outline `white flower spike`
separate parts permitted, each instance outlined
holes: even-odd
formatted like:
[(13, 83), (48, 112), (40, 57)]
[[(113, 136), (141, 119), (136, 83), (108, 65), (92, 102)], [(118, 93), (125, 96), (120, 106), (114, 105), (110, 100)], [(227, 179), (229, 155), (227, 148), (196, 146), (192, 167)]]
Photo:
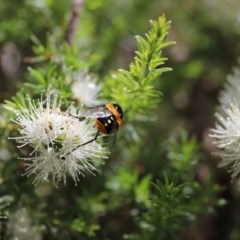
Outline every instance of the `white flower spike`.
[(103, 104), (103, 100), (102, 102), (98, 97), (101, 90), (101, 85), (98, 84), (96, 78), (93, 74), (89, 74), (86, 69), (81, 72), (75, 73), (72, 80), (73, 81), (71, 91), (72, 89), (73, 97), (81, 104), (83, 104), (89, 107), (95, 106)]
[(240, 177), (240, 87), (240, 69), (235, 68), (233, 74), (228, 76), (227, 80), (228, 80), (224, 90), (221, 92), (219, 100), (220, 101), (220, 105), (216, 114), (216, 120), (215, 128), (211, 129), (211, 133), (210, 135), (213, 139), (213, 143), (218, 149), (216, 153), (222, 160), (219, 166), (229, 166), (231, 174), (233, 180)]
[(221, 108), (229, 107), (229, 104), (234, 100), (239, 106), (240, 104), (240, 68), (234, 68), (233, 71), (233, 73), (228, 75), (227, 78), (227, 82), (225, 85), (224, 89), (220, 94), (219, 100), (221, 105)]
[(38, 240), (42, 239), (41, 236), (40, 228), (32, 224), (32, 220), (30, 217), (29, 211), (25, 208), (22, 208), (18, 210), (9, 215), (8, 227), (7, 232), (9, 239), (23, 240), (30, 239)]
[(100, 141), (94, 141), (78, 148), (75, 147), (91, 140), (96, 134), (96, 129), (93, 121), (81, 120), (73, 116), (81, 115), (81, 111), (77, 114), (76, 109), (72, 106), (64, 112), (60, 110), (61, 103), (56, 92), (49, 92), (47, 95), (45, 101), (42, 97), (37, 103), (28, 98), (28, 109), (24, 108), (16, 112), (16, 118), (15, 122), (20, 126), (20, 136), (13, 138), (22, 145), (18, 147), (31, 146), (33, 149), (29, 157), (22, 158), (27, 166), (26, 172), (26, 176), (35, 175), (34, 185), (51, 179), (56, 187), (62, 180), (65, 184), (67, 175), (71, 176), (77, 185), (80, 175), (85, 176), (86, 172), (94, 173), (97, 169), (99, 165), (103, 163), (102, 159), (108, 157), (108, 151), (103, 146)]

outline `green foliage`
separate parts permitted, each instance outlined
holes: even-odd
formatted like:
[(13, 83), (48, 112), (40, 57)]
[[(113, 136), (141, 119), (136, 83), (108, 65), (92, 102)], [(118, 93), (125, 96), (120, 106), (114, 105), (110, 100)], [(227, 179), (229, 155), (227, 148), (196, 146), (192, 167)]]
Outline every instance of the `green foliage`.
[(167, 33), (170, 26), (170, 22), (167, 22), (164, 16), (162, 16), (156, 21), (151, 21), (151, 30), (147, 33), (145, 38), (137, 36), (138, 50), (133, 62), (129, 65), (129, 71), (123, 70), (124, 69), (112, 73), (111, 76), (107, 76), (105, 83), (107, 87), (104, 96), (119, 103), (126, 111), (126, 117), (129, 121), (145, 119), (148, 114), (148, 111), (154, 109), (159, 102), (160, 91), (153, 89), (159, 76), (164, 72), (171, 70), (170, 68), (162, 67), (167, 59), (161, 56), (163, 48), (173, 44), (173, 42), (166, 42)]
[(193, 137), (189, 139), (187, 134), (184, 130), (180, 132), (179, 140), (178, 140), (174, 137), (170, 138), (168, 142), (168, 158), (170, 161), (170, 166), (184, 177), (184, 181), (189, 179), (189, 173), (194, 173), (193, 169), (196, 168), (199, 161), (199, 148), (197, 140)]
[[(152, 206), (148, 217), (150, 217), (150, 223), (155, 230), (156, 233), (154, 234), (157, 238), (155, 239), (166, 239), (168, 235), (168, 237), (173, 237), (175, 232), (179, 231), (179, 229), (182, 225), (182, 221), (186, 221), (186, 217), (189, 213), (193, 214), (189, 207), (183, 202), (187, 200), (187, 196), (183, 194), (184, 188), (184, 184), (178, 186), (176, 179), (169, 181), (168, 177), (165, 172), (164, 177), (164, 184), (158, 181), (154, 186), (156, 194), (152, 200)], [(159, 223), (156, 226), (155, 223)]]
[[(20, 2), (12, 0), (0, 5), (0, 12), (1, 31), (0, 36), (0, 44), (10, 40), (10, 41), (17, 42), (20, 44), (26, 45), (30, 34), (42, 31), (50, 31), (63, 20), (64, 12), (64, 8), (69, 8), (69, 1), (60, 1), (59, 5), (49, 1), (34, 2), (25, 0)], [(37, 21), (33, 21), (33, 18), (37, 19)], [(15, 21), (17, 17), (18, 21)], [(61, 8), (58, 7), (61, 5)], [(21, 37), (18, 36), (21, 34)]]
[(0, 198), (0, 211), (10, 205), (13, 200), (13, 197), (9, 196), (10, 195), (6, 195)]
[(152, 205), (149, 212), (145, 216), (145, 221), (149, 224), (150, 233), (148, 229), (145, 233), (145, 239), (174, 239), (177, 233), (183, 228), (185, 224), (192, 221), (196, 221), (198, 216), (210, 214), (214, 212), (214, 207), (218, 204), (210, 200), (214, 195), (220, 191), (218, 186), (210, 186), (214, 189), (203, 188), (196, 182), (186, 182), (183, 184), (179, 184), (176, 175), (170, 181), (166, 173), (164, 173), (164, 179), (163, 183), (159, 181), (154, 185), (154, 194), (151, 201)]
[[(175, 239), (176, 235), (190, 222), (197, 222), (199, 216), (206, 216), (214, 213), (217, 206), (222, 206), (226, 204), (226, 200), (219, 198), (217, 202), (214, 198), (214, 196), (223, 190), (209, 178), (205, 185), (200, 184), (193, 173), (196, 173), (196, 165), (200, 160), (199, 147), (195, 138), (189, 138), (185, 132), (181, 131), (179, 135), (179, 139), (172, 137), (169, 140), (168, 152), (167, 156), (170, 161), (171, 172), (168, 167), (165, 172), (163, 172), (161, 180), (157, 179), (152, 185), (153, 187), (149, 196), (150, 205), (145, 205), (146, 209), (138, 219), (139, 223), (138, 227), (141, 229), (141, 239), (147, 240), (150, 239)], [(138, 239), (139, 235), (129, 235), (126, 239)], [(171, 173), (175, 174), (171, 177)]]

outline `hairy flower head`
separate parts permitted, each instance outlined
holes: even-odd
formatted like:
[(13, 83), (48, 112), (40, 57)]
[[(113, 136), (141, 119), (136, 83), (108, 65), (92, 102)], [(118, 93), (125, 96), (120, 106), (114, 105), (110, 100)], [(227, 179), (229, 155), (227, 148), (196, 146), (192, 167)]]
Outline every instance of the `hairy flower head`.
[(210, 135), (213, 139), (213, 144), (218, 148), (216, 155), (220, 156), (223, 159), (219, 166), (229, 166), (232, 174), (232, 179), (239, 178), (240, 176), (240, 86), (240, 70), (236, 68), (232, 74), (228, 76), (227, 80), (228, 80), (224, 90), (221, 92), (219, 100), (220, 101), (220, 105), (216, 114), (216, 121), (215, 128), (211, 129), (211, 133)]
[(71, 90), (72, 90), (74, 99), (81, 104), (83, 104), (87, 106), (95, 106), (103, 104), (103, 103), (104, 102), (99, 99), (99, 94), (101, 90), (101, 86), (97, 83), (96, 76), (87, 72), (87, 70), (84, 70), (84, 71), (76, 73), (73, 77), (72, 87)]
[(219, 100), (220, 102), (220, 108), (222, 108), (229, 107), (229, 103), (230, 105), (233, 101), (239, 105), (240, 105), (240, 69), (238, 68), (234, 68), (232, 73), (227, 76), (227, 82), (224, 87), (224, 89), (220, 94)]
[(78, 119), (77, 115), (81, 116), (81, 110), (77, 113), (76, 109), (71, 105), (66, 111), (61, 111), (61, 102), (58, 98), (58, 94), (52, 92), (47, 95), (45, 99), (35, 102), (28, 98), (28, 108), (23, 108), (20, 110), (16, 111), (16, 118), (15, 122), (20, 126), (20, 136), (14, 138), (20, 143), (19, 147), (31, 146), (32, 150), (28, 157), (24, 157), (22, 158), (27, 166), (26, 175), (35, 175), (34, 183), (38, 183), (42, 181), (47, 181), (51, 178), (56, 186), (62, 179), (65, 184), (66, 182), (66, 176), (70, 175), (76, 183), (79, 181), (79, 176), (84, 175), (88, 172), (93, 173), (96, 171), (98, 166), (102, 163), (102, 158), (107, 158), (107, 152), (101, 143), (101, 139), (97, 141), (93, 141), (85, 145), (78, 147), (94, 138), (96, 135), (96, 130), (94, 122), (86, 119)]

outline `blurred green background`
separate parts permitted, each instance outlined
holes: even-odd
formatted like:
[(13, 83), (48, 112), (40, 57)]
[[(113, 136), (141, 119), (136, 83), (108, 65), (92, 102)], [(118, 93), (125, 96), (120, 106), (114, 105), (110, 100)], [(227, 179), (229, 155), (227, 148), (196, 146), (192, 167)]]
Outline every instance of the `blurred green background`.
[[(157, 120), (139, 125), (145, 133), (141, 135), (139, 141), (129, 146), (133, 158), (122, 161), (118, 157), (119, 152), (127, 159), (129, 153), (124, 151), (126, 146), (120, 132), (110, 163), (117, 159), (119, 171), (117, 175), (112, 174), (111, 181), (107, 182), (100, 176), (83, 179), (77, 187), (63, 187), (57, 190), (45, 185), (35, 188), (30, 182), (26, 183), (17, 170), (19, 176), (14, 180), (14, 173), (4, 167), (5, 159), (1, 159), (2, 174), (11, 174), (11, 185), (1, 180), (0, 195), (13, 195), (15, 199), (8, 209), (3, 208), (3, 212), (10, 212), (17, 208), (28, 207), (27, 203), (32, 204), (31, 196), (42, 211), (34, 215), (39, 225), (45, 220), (43, 239), (122, 239), (124, 234), (138, 232), (136, 224), (129, 220), (130, 212), (134, 209), (131, 194), (131, 181), (139, 181), (134, 179), (134, 172), (138, 172), (140, 178), (151, 174), (154, 179), (161, 179), (169, 164), (166, 151), (169, 144), (169, 138), (176, 136), (181, 129), (185, 129), (200, 145), (200, 161), (191, 174), (194, 180), (204, 187), (209, 179), (223, 187), (221, 191), (211, 197), (213, 202), (224, 197), (228, 203), (221, 207), (214, 207), (214, 214), (204, 216), (204, 208), (195, 222), (185, 223), (174, 237), (155, 239), (240, 239), (240, 224), (239, 187), (237, 183), (232, 183), (226, 169), (219, 169), (217, 165), (218, 161), (210, 154), (214, 150), (209, 137), (209, 128), (214, 127), (214, 113), (217, 105), (218, 94), (232, 68), (237, 65), (240, 48), (240, 2), (236, 0), (221, 1), (213, 0), (186, 1), (174, 0), (163, 1), (157, 0), (95, 0), (97, 1), (85, 0), (74, 42), (81, 49), (85, 57), (92, 56), (93, 63), (89, 70), (103, 76), (109, 71), (128, 67), (136, 49), (135, 35), (143, 35), (149, 28), (149, 19), (156, 19), (163, 13), (172, 23), (168, 39), (177, 43), (164, 51), (164, 56), (168, 57), (167, 66), (174, 70), (164, 74), (156, 87), (162, 91), (163, 95), (158, 109), (152, 113)], [(18, 85), (27, 79), (27, 66), (36, 66), (26, 59), (34, 55), (31, 36), (35, 35), (45, 44), (50, 34), (58, 36), (66, 27), (71, 14), (71, 2), (63, 0), (58, 1), (48, 0), (29, 1), (3, 0), (0, 4), (0, 102), (10, 98), (16, 93)], [(80, 237), (77, 233), (69, 233), (65, 228), (80, 232), (89, 224), (92, 228), (87, 230), (89, 235)], [(115, 194), (108, 206), (103, 206), (109, 192)], [(51, 228), (53, 222), (57, 227), (59, 222), (66, 222), (54, 232)], [(82, 211), (79, 218), (74, 217), (79, 209), (73, 209), (80, 204)], [(127, 183), (118, 191), (114, 183)], [(97, 233), (93, 238), (90, 231)], [(78, 219), (70, 224), (70, 219)], [(103, 170), (99, 175), (105, 175)], [(95, 219), (94, 214), (100, 214)], [(98, 225), (102, 227), (98, 232)], [(94, 229), (94, 220), (97, 227)]]

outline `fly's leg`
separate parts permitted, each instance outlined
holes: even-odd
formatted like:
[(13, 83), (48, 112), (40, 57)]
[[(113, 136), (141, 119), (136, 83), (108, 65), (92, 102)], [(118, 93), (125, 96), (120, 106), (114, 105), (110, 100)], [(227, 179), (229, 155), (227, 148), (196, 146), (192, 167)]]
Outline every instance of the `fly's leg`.
[(94, 138), (84, 143), (79, 145), (74, 148), (69, 152), (66, 154), (65, 155), (65, 156), (62, 156), (61, 157), (62, 160), (65, 160), (67, 158), (65, 157), (66, 155), (67, 156), (80, 147), (84, 146), (96, 140), (99, 134), (99, 132), (98, 130)]
[(75, 147), (72, 151), (67, 154), (69, 154), (74, 151), (78, 148), (86, 145), (96, 140), (99, 134), (99, 131), (97, 131), (97, 133), (94, 138), (86, 142)]

